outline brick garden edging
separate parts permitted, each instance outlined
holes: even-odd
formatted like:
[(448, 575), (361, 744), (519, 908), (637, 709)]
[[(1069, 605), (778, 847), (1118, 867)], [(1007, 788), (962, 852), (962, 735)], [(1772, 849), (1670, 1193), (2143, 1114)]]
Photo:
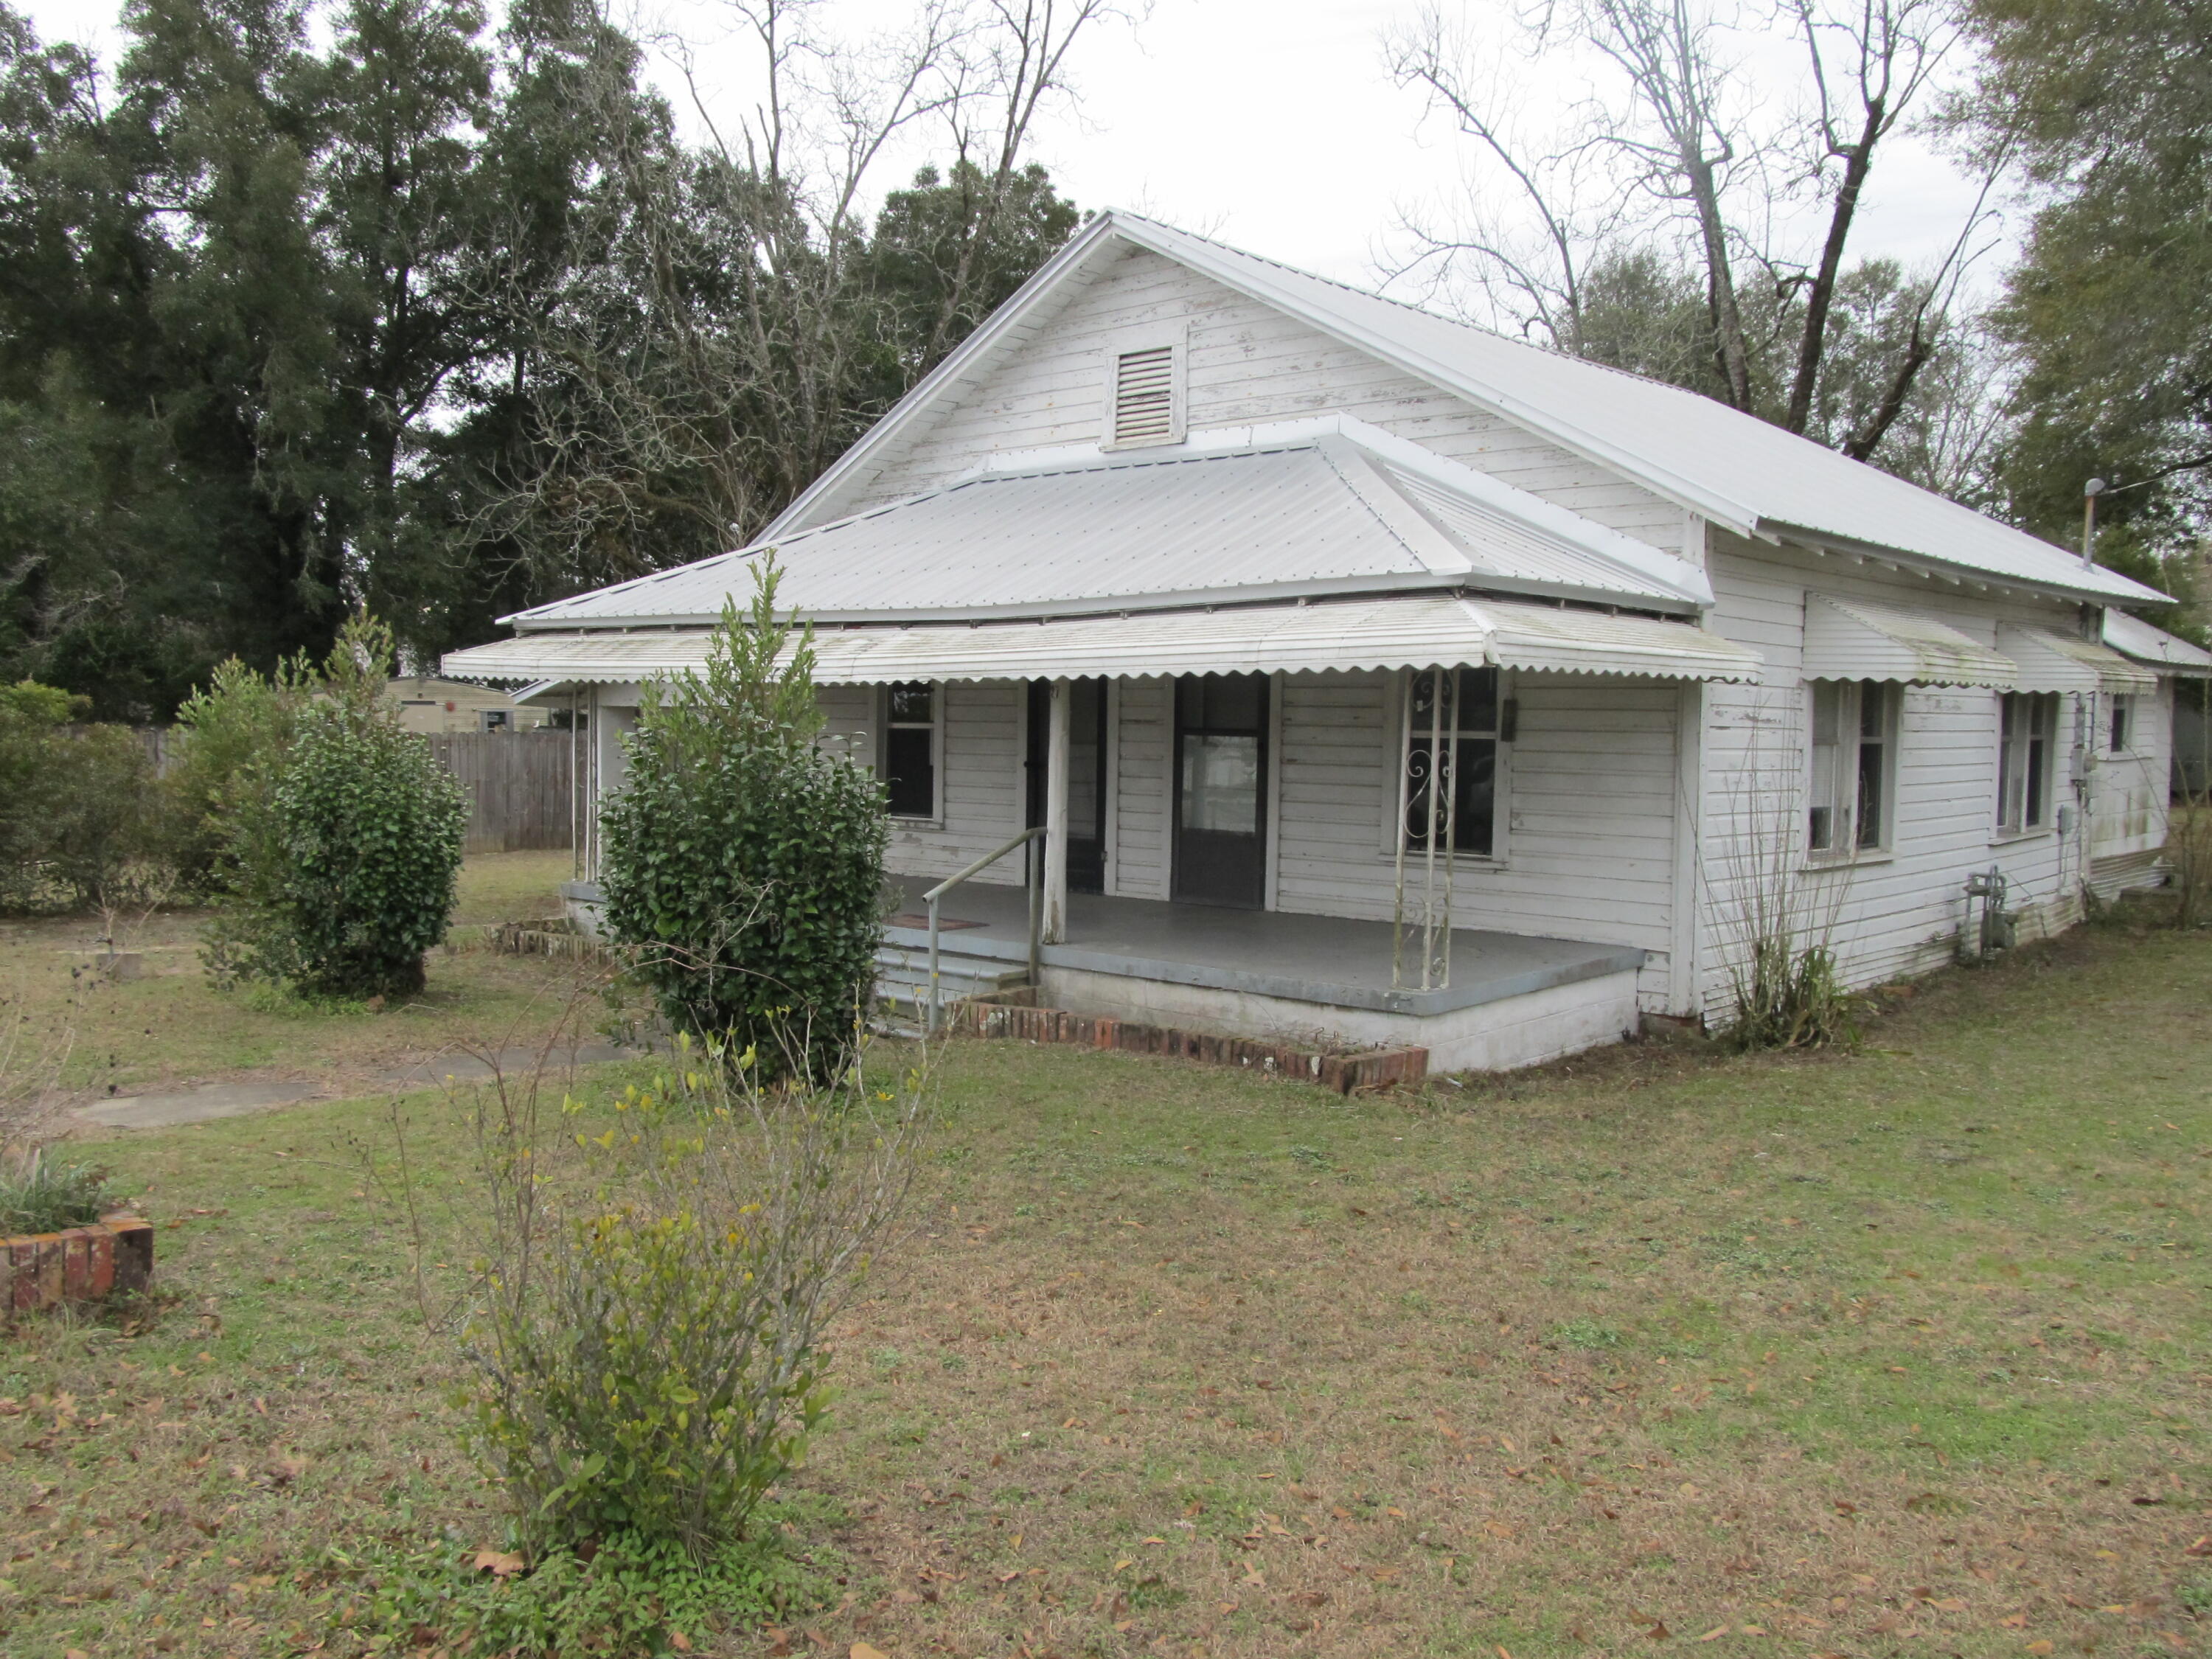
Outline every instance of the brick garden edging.
[(1426, 1075), (1428, 1050), (1419, 1047), (1338, 1054), (1300, 1048), (1290, 1044), (1158, 1026), (1112, 1018), (1078, 1016), (1062, 1010), (975, 998), (958, 1004), (953, 1012), (951, 1029), (959, 1035), (1090, 1047), (1139, 1054), (1178, 1056), (1209, 1064), (1236, 1066), (1310, 1080), (1339, 1093), (1420, 1079)]
[(94, 1300), (116, 1291), (143, 1291), (150, 1284), (154, 1258), (154, 1229), (149, 1222), (120, 1212), (93, 1224), (55, 1232), (0, 1238), (0, 1311), (3, 1317), (46, 1309), (66, 1300)]

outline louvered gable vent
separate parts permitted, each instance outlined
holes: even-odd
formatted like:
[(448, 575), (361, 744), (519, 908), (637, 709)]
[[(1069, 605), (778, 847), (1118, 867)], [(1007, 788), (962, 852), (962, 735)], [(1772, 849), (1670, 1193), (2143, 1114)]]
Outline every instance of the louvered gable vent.
[(1164, 346), (1122, 353), (1116, 357), (1111, 440), (1117, 446), (1139, 446), (1175, 442), (1176, 436), (1174, 403), (1175, 347)]

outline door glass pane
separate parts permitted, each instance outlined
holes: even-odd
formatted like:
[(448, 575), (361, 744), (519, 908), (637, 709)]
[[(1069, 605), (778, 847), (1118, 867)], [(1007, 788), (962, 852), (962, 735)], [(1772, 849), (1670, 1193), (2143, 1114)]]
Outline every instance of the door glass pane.
[(933, 718), (932, 708), (933, 688), (929, 683), (897, 683), (890, 687), (890, 720), (896, 723), (930, 723)]
[(1098, 832), (1102, 806), (1099, 736), (1104, 682), (1096, 679), (1073, 681), (1069, 687), (1069, 747), (1068, 820), (1071, 835), (1077, 838), (1094, 837)]
[(1186, 830), (1256, 834), (1259, 825), (1260, 738), (1256, 736), (1189, 734), (1183, 738), (1180, 823)]
[(1262, 680), (1257, 675), (1208, 675), (1184, 680), (1183, 723), (1186, 728), (1199, 727), (1209, 730), (1258, 732), (1261, 724)]

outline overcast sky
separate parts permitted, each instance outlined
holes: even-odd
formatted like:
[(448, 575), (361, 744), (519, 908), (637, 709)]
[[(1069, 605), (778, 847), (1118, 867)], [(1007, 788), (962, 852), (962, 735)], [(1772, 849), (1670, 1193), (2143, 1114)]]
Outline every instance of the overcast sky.
[[(1136, 23), (1109, 23), (1077, 48), (1075, 100), (1051, 113), (1033, 149), (1065, 193), (1085, 208), (1119, 206), (1152, 214), (1294, 264), (1372, 286), (1401, 205), (1449, 204), (1471, 160), (1464, 142), (1423, 112), (1420, 99), (1390, 84), (1379, 40), (1384, 28), (1418, 9), (1418, 0), (1158, 0)], [(1891, 253), (1911, 264), (1933, 263), (1947, 251), (1973, 199), (1974, 187), (1929, 143), (1906, 135), (1875, 171), (1856, 250)], [(733, 112), (749, 102), (753, 68), (714, 0), (647, 0), (665, 23), (702, 44), (702, 79), (714, 106)], [(1498, 42), (1498, 69), (1537, 113), (1587, 93), (1586, 72), (1561, 58), (1533, 67), (1505, 52), (1511, 9), (1503, 0), (1468, 0), (1468, 15), (1479, 33)], [(118, 0), (12, 0), (31, 13), (44, 34), (113, 46)], [(1795, 52), (1771, 36), (1747, 40), (1747, 74), (1776, 101), (1790, 96)], [(872, 23), (904, 11), (904, 0), (828, 0), (828, 9), (864, 39)]]

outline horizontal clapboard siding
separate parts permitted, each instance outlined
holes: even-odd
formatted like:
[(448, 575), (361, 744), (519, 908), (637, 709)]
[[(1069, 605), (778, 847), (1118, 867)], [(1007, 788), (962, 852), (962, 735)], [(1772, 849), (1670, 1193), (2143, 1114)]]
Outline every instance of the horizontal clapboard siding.
[[(1997, 693), (1960, 688), (1906, 688), (1900, 702), (1892, 848), (1887, 855), (1843, 868), (1806, 872), (1802, 858), (1807, 705), (1802, 672), (1804, 608), (1808, 592), (1868, 599), (1932, 614), (1983, 644), (1994, 646), (2002, 621), (2071, 630), (2077, 623), (2074, 608), (1883, 571), (1877, 564), (1753, 545), (1717, 532), (1710, 566), (1719, 603), (1706, 625), (1765, 656), (1763, 684), (1709, 687), (1705, 705), (1698, 964), (1706, 1012), (1724, 1018), (1729, 1007), (1728, 962), (1740, 952), (1750, 870), (1771, 862), (1766, 854), (1784, 843), (1811, 915), (1833, 918), (1832, 940), (1845, 981), (1857, 987), (1929, 970), (1954, 959), (1969, 875), (1999, 867), (2030, 937), (2078, 918), (2081, 885), (2092, 877), (2078, 835), (1999, 838), (1995, 831), (1999, 704)], [(2137, 787), (2132, 831), (2113, 844), (2116, 860), (2165, 838), (2163, 793)], [(2144, 757), (2122, 769), (2163, 778), (2171, 742), (2164, 696), (2144, 699)], [(2061, 702), (2053, 806), (2075, 803), (2075, 696)]]
[(1128, 896), (1164, 899), (1169, 896), (1170, 770), (1173, 750), (1171, 680), (1122, 680), (1119, 689), (1120, 727), (1109, 737), (1115, 744), (1115, 820), (1111, 828), (1115, 854), (1113, 866), (1115, 893)]
[(946, 398), (921, 433), (889, 449), (854, 495), (841, 498), (838, 514), (898, 498), (959, 476), (998, 453), (1097, 441), (1116, 345), (1136, 331), (1170, 325), (1187, 325), (1186, 426), (1192, 430), (1285, 421), (1328, 412), (1347, 413), (1655, 545), (1680, 551), (1686, 522), (1680, 508), (1509, 422), (1407, 376), (1288, 317), (1146, 251), (1132, 251), (1048, 317), (1032, 319), (1023, 339), (1000, 352)]
[[(1639, 946), (1655, 954), (1638, 986), (1648, 1006), (1662, 1006), (1669, 939), (1675, 781), (1676, 691), (1668, 685), (1526, 675), (1508, 689), (1519, 704), (1519, 726), (1509, 760), (1505, 857), (1500, 866), (1462, 862), (1454, 879), (1454, 916), (1465, 927)], [(1291, 676), (1284, 682), (1277, 908), (1294, 912), (1387, 920), (1394, 911), (1395, 875), (1384, 828), (1394, 800), (1389, 684), (1383, 675)], [(1408, 883), (1419, 883), (1417, 860), (1409, 865)]]
[[(939, 878), (949, 875), (1012, 836), (1020, 828), (1024, 692), (1019, 684), (953, 684), (942, 687), (945, 707), (939, 767), (942, 828), (902, 828), (894, 823), (886, 864), (894, 874)], [(1019, 885), (1024, 866), (1018, 853), (999, 861), (972, 879)]]

